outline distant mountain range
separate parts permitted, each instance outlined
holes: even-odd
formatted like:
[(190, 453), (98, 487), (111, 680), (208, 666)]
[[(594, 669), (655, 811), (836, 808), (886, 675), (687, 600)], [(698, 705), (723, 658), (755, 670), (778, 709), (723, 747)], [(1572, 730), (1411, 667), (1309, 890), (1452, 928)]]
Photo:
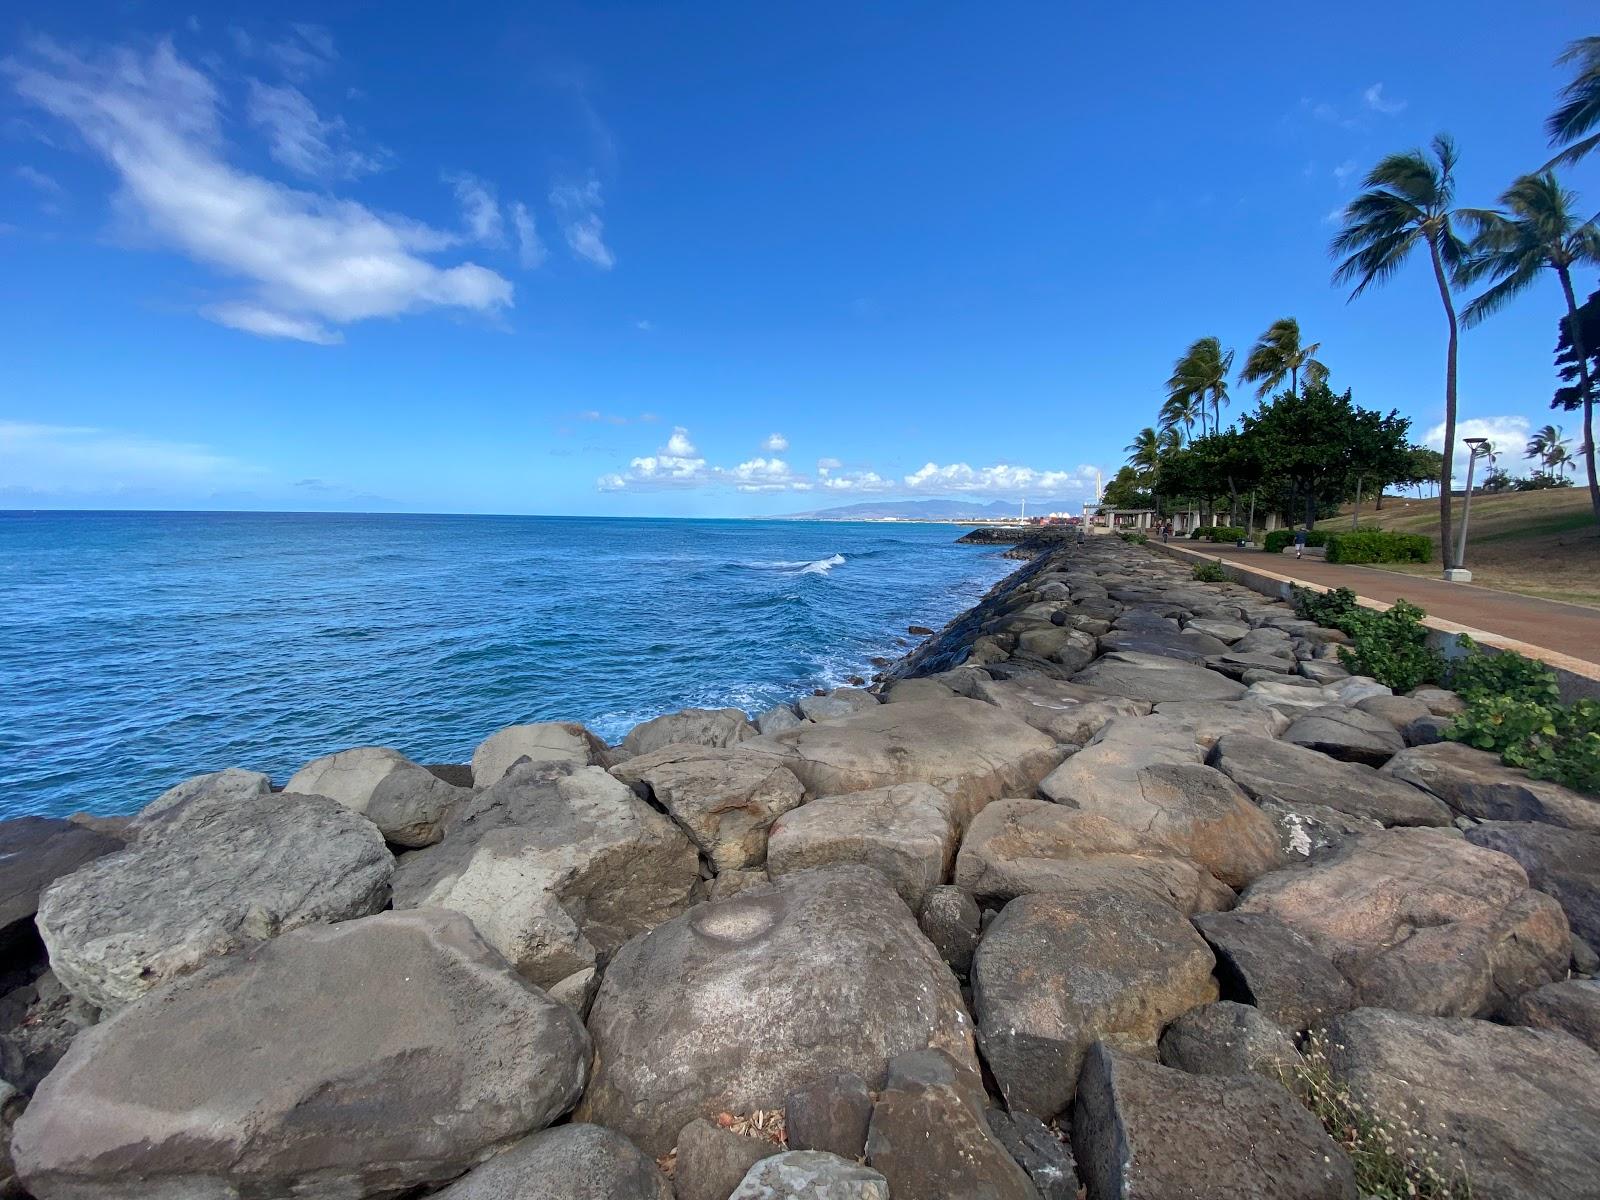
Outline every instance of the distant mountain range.
[[(785, 514), (767, 519), (790, 520), (878, 520), (895, 518), (918, 520), (987, 520), (1018, 516), (1020, 504), (1005, 501), (983, 502), (945, 499), (864, 502), (807, 512)], [(1029, 502), (1030, 512), (1064, 511), (1069, 505), (1074, 513), (1080, 506), (1067, 500)]]

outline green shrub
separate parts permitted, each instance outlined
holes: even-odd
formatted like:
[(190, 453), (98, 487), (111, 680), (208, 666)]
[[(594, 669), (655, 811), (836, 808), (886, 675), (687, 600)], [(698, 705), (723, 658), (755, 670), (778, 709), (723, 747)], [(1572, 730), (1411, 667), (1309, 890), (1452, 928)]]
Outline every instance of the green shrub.
[(1556, 674), (1544, 664), (1512, 651), (1489, 653), (1482, 651), (1469, 637), (1462, 635), (1458, 640), (1466, 655), (1452, 663), (1448, 678), (1449, 684), (1462, 698), (1470, 703), (1479, 696), (1502, 697), (1544, 705), (1559, 704), (1560, 692)]
[(1193, 579), (1199, 582), (1216, 583), (1228, 582), (1228, 577), (1219, 562), (1209, 560), (1195, 565), (1193, 569)]
[(1433, 541), (1424, 535), (1398, 533), (1381, 530), (1362, 530), (1327, 534), (1327, 561), (1350, 564), (1381, 562), (1409, 562), (1428, 563), (1433, 557)]
[(1214, 543), (1233, 543), (1245, 539), (1246, 531), (1243, 527), (1233, 526), (1217, 526), (1212, 529), (1208, 536), (1209, 540)]
[[(1265, 534), (1264, 547), (1268, 553), (1279, 553), (1293, 543), (1297, 531), (1292, 530), (1276, 530)], [(1312, 529), (1307, 531), (1307, 545), (1315, 547), (1325, 546), (1329, 534), (1324, 531)]]
[(1125, 531), (1117, 533), (1119, 537), (1126, 542), (1137, 545), (1142, 545), (1146, 544), (1148, 540), (1147, 535), (1142, 532), (1134, 531)]
[(1301, 619), (1310, 620), (1320, 626), (1350, 633), (1352, 625), (1360, 612), (1355, 593), (1351, 589), (1343, 587), (1319, 593), (1306, 588), (1292, 587), (1292, 602), (1296, 613)]
[(1198, 540), (1208, 537), (1215, 530), (1215, 526), (1206, 525), (1204, 526), (1198, 526), (1191, 530), (1188, 535), (1191, 540)]
[(1401, 599), (1386, 611), (1378, 613), (1356, 608), (1343, 630), (1352, 638), (1352, 646), (1339, 648), (1339, 656), (1343, 665), (1353, 673), (1368, 676), (1398, 692), (1440, 680), (1444, 663), (1441, 655), (1426, 644), (1427, 629), (1420, 623), (1425, 611)]

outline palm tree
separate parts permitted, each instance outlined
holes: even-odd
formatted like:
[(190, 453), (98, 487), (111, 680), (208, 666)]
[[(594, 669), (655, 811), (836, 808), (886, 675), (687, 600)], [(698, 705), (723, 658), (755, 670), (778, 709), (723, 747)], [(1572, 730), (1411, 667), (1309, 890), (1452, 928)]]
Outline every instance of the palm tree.
[(1213, 429), (1220, 429), (1220, 408), (1228, 402), (1228, 380), (1234, 357), (1233, 350), (1224, 352), (1217, 337), (1203, 337), (1194, 342), (1174, 366), (1173, 373), (1167, 382), (1170, 403), (1180, 395), (1195, 403), (1200, 418), (1202, 437), (1206, 432), (1205, 412), (1209, 402), (1214, 420)]
[[(1600, 266), (1600, 227), (1594, 218), (1585, 221), (1575, 216), (1576, 194), (1561, 187), (1551, 172), (1519, 177), (1500, 199), (1510, 213), (1490, 212), (1470, 214), (1477, 230), (1470, 253), (1459, 274), (1463, 282), (1491, 277), (1495, 282), (1463, 310), (1462, 319), (1469, 327), (1487, 318), (1532, 284), (1544, 269), (1553, 270), (1560, 281), (1567, 308), (1567, 324), (1577, 359), (1584, 438), (1593, 444), (1593, 388), (1570, 273), (1575, 266)], [(1600, 524), (1600, 486), (1593, 452), (1584, 454), (1595, 521)]]
[(1135, 469), (1143, 480), (1149, 480), (1153, 504), (1159, 518), (1160, 512), (1160, 472), (1163, 456), (1176, 447), (1177, 435), (1173, 430), (1158, 431), (1152, 427), (1145, 427), (1139, 431), (1134, 440), (1125, 448), (1128, 452), (1127, 464)]
[(1600, 37), (1586, 37), (1572, 42), (1557, 60), (1557, 65), (1578, 62), (1577, 76), (1558, 94), (1562, 102), (1545, 123), (1552, 147), (1567, 142), (1572, 143), (1541, 169), (1547, 171), (1557, 166), (1573, 164), (1600, 146), (1600, 133), (1589, 134), (1591, 130), (1600, 125)]
[(1257, 398), (1264, 398), (1279, 388), (1287, 375), (1290, 380), (1290, 391), (1298, 392), (1299, 373), (1304, 369), (1308, 383), (1322, 382), (1328, 376), (1327, 368), (1314, 357), (1320, 346), (1320, 342), (1302, 346), (1300, 328), (1296, 319), (1287, 317), (1275, 321), (1257, 340), (1249, 355), (1239, 378), (1241, 385), (1258, 381)]
[(1551, 456), (1558, 446), (1562, 449), (1563, 455), (1566, 451), (1566, 444), (1563, 440), (1563, 431), (1561, 427), (1548, 424), (1535, 432), (1525, 447), (1524, 457), (1531, 459), (1537, 458), (1542, 465), (1548, 466), (1551, 460)]
[(1197, 405), (1194, 396), (1178, 393), (1169, 396), (1159, 411), (1160, 430), (1179, 438), (1180, 442), (1192, 438), (1193, 427), (1198, 413), (1202, 421), (1203, 433), (1203, 406)]
[(1336, 284), (1356, 283), (1349, 299), (1354, 300), (1373, 284), (1385, 282), (1398, 271), (1414, 247), (1426, 245), (1448, 323), (1443, 454), (1440, 481), (1440, 527), (1442, 556), (1447, 567), (1454, 566), (1451, 532), (1451, 474), (1455, 443), (1457, 384), (1458, 321), (1451, 296), (1450, 278), (1465, 258), (1468, 249), (1453, 227), (1454, 172), (1458, 155), (1453, 140), (1442, 133), (1432, 140), (1432, 158), (1419, 149), (1385, 156), (1363, 180), (1364, 192), (1351, 201), (1344, 212), (1344, 226), (1330, 244), (1334, 256), (1345, 256), (1333, 273)]

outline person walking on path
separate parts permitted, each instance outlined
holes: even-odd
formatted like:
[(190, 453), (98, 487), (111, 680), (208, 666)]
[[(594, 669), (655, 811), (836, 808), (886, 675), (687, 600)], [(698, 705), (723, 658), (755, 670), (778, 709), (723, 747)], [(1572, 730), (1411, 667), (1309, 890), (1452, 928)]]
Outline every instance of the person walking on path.
[(1307, 532), (1304, 528), (1296, 531), (1294, 539), (1295, 551), (1295, 557), (1298, 561), (1303, 557), (1303, 553), (1308, 541)]
[(1172, 531), (1172, 523), (1168, 521), (1161, 526), (1161, 534), (1164, 545), (1169, 542)]

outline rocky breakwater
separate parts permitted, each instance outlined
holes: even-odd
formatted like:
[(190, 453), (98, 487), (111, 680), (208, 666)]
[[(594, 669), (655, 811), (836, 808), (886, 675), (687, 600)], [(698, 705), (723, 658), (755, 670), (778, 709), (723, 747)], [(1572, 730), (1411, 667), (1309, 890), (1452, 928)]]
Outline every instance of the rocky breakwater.
[[(424, 767), (391, 748), (359, 747), (309, 763), (283, 785), (241, 768), (185, 780), (129, 821), (0, 823), (5, 978), (0, 1003), (0, 1195), (56, 1200), (443, 1197), (656, 1200), (1349, 1198), (1372, 1186), (1372, 1164), (1416, 1154), (1481, 1198), (1592, 1197), (1600, 1171), (1599, 805), (1434, 737), (1454, 698), (1434, 689), (1403, 698), (1338, 666), (1338, 635), (1236, 586), (1197, 584), (1172, 562), (1107, 537), (1048, 549), (892, 670), (877, 691), (846, 689), (761, 713), (695, 709), (654, 718), (611, 747), (577, 724), (516, 725), (489, 736), (465, 765)], [(1360, 1154), (1346, 1153), (1353, 1124), (1314, 1102), (1345, 1093), (1363, 1112)]]

